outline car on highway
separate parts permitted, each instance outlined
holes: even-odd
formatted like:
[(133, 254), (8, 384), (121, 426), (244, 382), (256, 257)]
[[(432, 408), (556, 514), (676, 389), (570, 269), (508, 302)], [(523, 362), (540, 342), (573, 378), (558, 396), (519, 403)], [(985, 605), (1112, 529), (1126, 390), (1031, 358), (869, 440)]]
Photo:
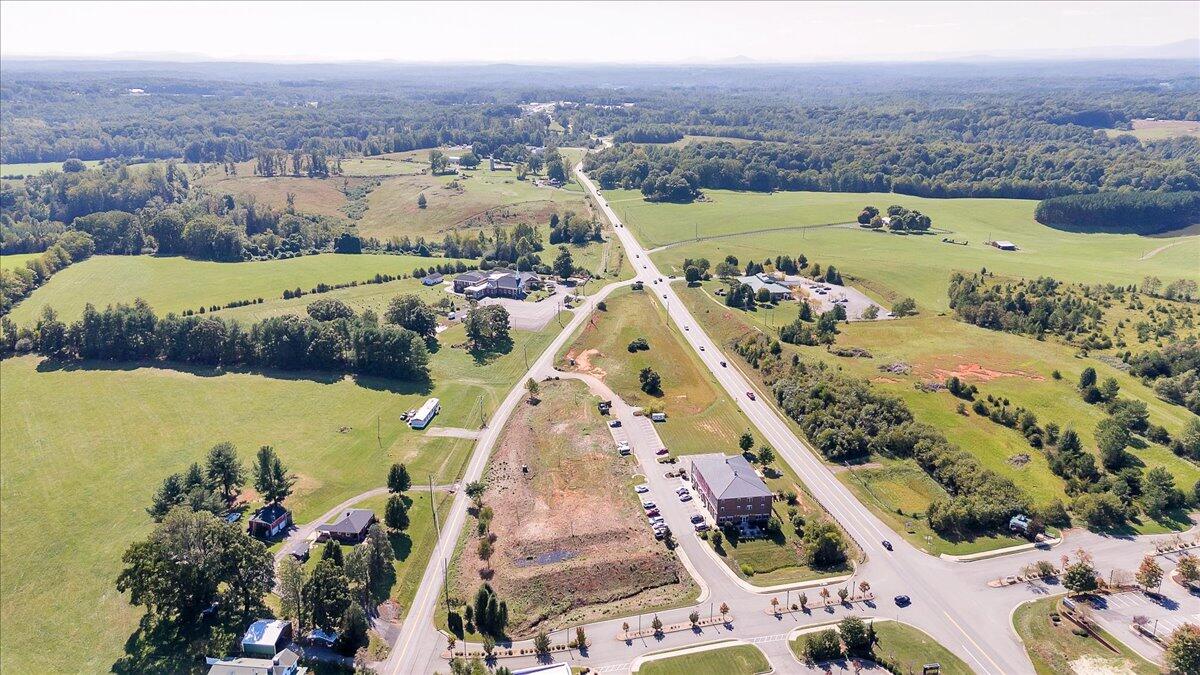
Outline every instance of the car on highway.
[(657, 452), (656, 450), (656, 455), (660, 456), (668, 454), (668, 449), (664, 447), (665, 448), (660, 448)]
[(648, 269), (648, 266), (647, 265), (643, 265), (643, 267), (644, 269)]
[(636, 493), (643, 494), (649, 492), (650, 488), (645, 484), (641, 484), (634, 487)]
[(700, 345), (699, 348), (700, 351), (705, 351), (705, 349), (704, 345)]
[(883, 547), (889, 551), (893, 551), (893, 546), (890, 541), (886, 540), (885, 539), (882, 543)]
[(911, 604), (911, 599), (906, 595), (897, 595), (894, 599), (895, 604), (898, 606), (903, 607)]
[(685, 331), (690, 331), (690, 327), (685, 325)]
[(662, 297), (665, 299), (667, 298), (667, 295), (665, 294), (664, 293)]
[(751, 391), (747, 391), (746, 394), (749, 399), (753, 401), (757, 400), (756, 399), (756, 395)]
[(727, 367), (727, 365), (726, 361), (722, 360), (721, 362), (720, 360), (720, 365), (723, 367)]

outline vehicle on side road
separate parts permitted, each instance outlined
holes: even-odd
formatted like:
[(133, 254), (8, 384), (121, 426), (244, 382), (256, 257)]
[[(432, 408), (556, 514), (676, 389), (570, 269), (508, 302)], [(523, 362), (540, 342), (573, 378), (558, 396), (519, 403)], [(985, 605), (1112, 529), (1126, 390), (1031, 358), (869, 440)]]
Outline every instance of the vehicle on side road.
[(746, 394), (749, 399), (753, 401), (757, 400), (756, 399), (756, 395), (751, 391), (747, 391)]

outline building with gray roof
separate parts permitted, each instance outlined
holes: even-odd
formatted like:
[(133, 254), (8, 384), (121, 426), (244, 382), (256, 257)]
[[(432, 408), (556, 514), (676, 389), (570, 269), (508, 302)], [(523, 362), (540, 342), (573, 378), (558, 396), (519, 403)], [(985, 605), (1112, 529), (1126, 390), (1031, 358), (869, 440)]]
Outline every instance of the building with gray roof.
[(718, 452), (691, 457), (691, 483), (700, 500), (718, 525), (734, 524), (732, 525), (761, 526), (772, 514), (773, 494), (742, 455), (727, 456)]

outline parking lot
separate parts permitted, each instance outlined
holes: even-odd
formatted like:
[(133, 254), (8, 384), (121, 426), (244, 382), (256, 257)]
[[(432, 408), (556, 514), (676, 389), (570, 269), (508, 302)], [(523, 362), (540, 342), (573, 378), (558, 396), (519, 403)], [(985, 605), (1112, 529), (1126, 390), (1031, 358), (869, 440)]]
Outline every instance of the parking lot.
[[(534, 332), (542, 330), (552, 321), (563, 308), (562, 303), (565, 298), (572, 290), (559, 284), (552, 294), (539, 302), (506, 298), (484, 298), (479, 301), (479, 305), (499, 305), (504, 307), (508, 310), (510, 317), (510, 327), (514, 329)], [(447, 284), (446, 292), (452, 294), (457, 300), (462, 301), (462, 296), (454, 293), (451, 285)]]
[(1200, 600), (1184, 592), (1181, 588), (1169, 586), (1172, 582), (1168, 580), (1163, 583), (1164, 594), (1156, 597), (1140, 591), (1135, 591), (1096, 597), (1092, 603), (1095, 618), (1107, 631), (1116, 636), (1136, 651), (1153, 661), (1162, 650), (1151, 641), (1134, 633), (1131, 627), (1134, 617), (1143, 616), (1148, 620), (1145, 628), (1163, 639), (1185, 623), (1200, 625)]
[(840, 304), (845, 308), (848, 319), (852, 321), (859, 320), (865, 310), (869, 307), (873, 306), (878, 308), (878, 314), (875, 320), (894, 318), (891, 312), (872, 300), (860, 291), (848, 286), (813, 281), (799, 277), (793, 278), (801, 280), (799, 288), (802, 295), (815, 302), (817, 312), (829, 311), (836, 304)]

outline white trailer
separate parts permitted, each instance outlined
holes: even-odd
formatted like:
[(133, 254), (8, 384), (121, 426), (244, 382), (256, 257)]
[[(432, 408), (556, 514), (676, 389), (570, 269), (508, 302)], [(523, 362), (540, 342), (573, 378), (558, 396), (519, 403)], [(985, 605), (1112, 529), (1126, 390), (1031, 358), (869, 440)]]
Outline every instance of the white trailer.
[(412, 429), (423, 429), (431, 422), (433, 418), (440, 410), (440, 401), (436, 398), (431, 398), (424, 403), (409, 420), (409, 424)]

